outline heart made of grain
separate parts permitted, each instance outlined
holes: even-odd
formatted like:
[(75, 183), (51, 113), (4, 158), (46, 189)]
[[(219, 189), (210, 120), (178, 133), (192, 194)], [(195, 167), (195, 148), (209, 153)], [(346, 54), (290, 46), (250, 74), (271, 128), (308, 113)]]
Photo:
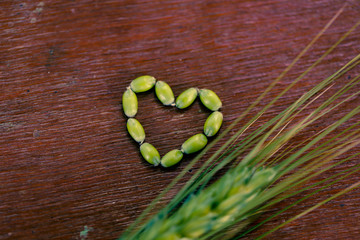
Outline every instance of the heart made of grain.
[[(216, 135), (222, 125), (223, 117), (222, 113), (218, 111), (221, 107), (222, 103), (218, 96), (213, 91), (206, 89), (189, 88), (183, 92), (175, 99), (173, 92), (168, 84), (163, 81), (157, 81), (154, 77), (147, 75), (134, 79), (123, 95), (122, 102), (124, 114), (129, 118), (127, 121), (127, 129), (131, 137), (140, 144), (140, 152), (144, 159), (149, 163), (155, 166), (160, 164), (164, 167), (169, 167), (175, 165), (183, 158), (183, 154), (189, 154), (197, 152), (204, 148), (208, 142), (207, 138)], [(155, 147), (149, 143), (145, 142), (145, 133), (143, 128), (139, 121), (134, 118), (138, 110), (138, 102), (136, 93), (145, 92), (151, 90), (155, 86), (156, 95), (160, 102), (166, 106), (175, 106), (180, 109), (184, 109), (190, 106), (196, 99), (199, 95), (200, 100), (205, 107), (212, 111), (212, 112), (204, 123), (204, 133), (200, 133), (193, 136), (186, 140), (182, 145), (180, 150), (176, 149), (169, 152), (161, 158)]]

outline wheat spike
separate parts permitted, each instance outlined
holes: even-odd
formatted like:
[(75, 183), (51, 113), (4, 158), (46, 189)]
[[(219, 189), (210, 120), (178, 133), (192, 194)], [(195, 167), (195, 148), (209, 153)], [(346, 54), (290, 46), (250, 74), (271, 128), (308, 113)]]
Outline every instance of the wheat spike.
[(227, 173), (219, 180), (207, 188), (196, 194), (189, 196), (185, 202), (174, 214), (169, 217), (165, 216), (157, 219), (140, 235), (138, 239), (160, 240), (165, 239), (196, 239), (200, 238), (210, 231), (217, 230), (238, 218), (245, 218), (247, 213), (239, 215), (247, 206), (249, 202), (260, 194), (274, 179), (277, 174), (276, 168), (271, 168), (255, 167), (251, 168), (244, 165), (240, 165)]
[[(293, 195), (289, 189), (293, 189), (300, 193), (306, 189), (302, 184), (339, 164), (358, 156), (358, 152), (337, 163), (331, 161), (360, 144), (360, 134), (359, 123), (354, 123), (331, 139), (326, 139), (346, 122), (356, 115), (360, 113), (360, 106), (355, 107), (330, 125), (326, 126), (313, 136), (295, 147), (289, 142), (300, 132), (320, 118), (325, 117), (346, 102), (360, 95), (356, 87), (360, 80), (360, 76), (356, 76), (312, 111), (300, 120), (295, 117), (334, 86), (336, 81), (344, 74), (360, 64), (360, 53), (336, 72), (316, 85), (283, 111), (260, 127), (246, 136), (242, 135), (255, 122), (283, 95), (307, 74), (311, 69), (317, 65), (360, 24), (360, 20), (331, 47), (311, 66), (249, 121), (238, 130), (208, 159), (204, 162), (200, 168), (170, 202), (159, 211), (154, 210), (157, 203), (185, 174), (201, 157), (208, 150), (220, 139), (225, 137), (264, 97), (323, 33), (343, 10), (342, 7), (324, 28), (290, 65), (249, 108), (242, 114), (214, 141), (180, 173), (127, 230), (120, 239), (173, 240), (206, 239), (229, 239), (243, 230), (257, 215), (271, 206)], [(230, 169), (213, 184), (208, 184), (220, 170), (230, 165)], [(335, 175), (324, 180), (330, 186), (341, 179), (341, 175)], [(349, 175), (360, 171), (360, 164), (343, 172)], [(360, 185), (356, 183), (352, 187), (340, 192), (333, 197), (338, 196)], [(244, 232), (242, 236), (263, 224), (266, 220)], [(349, 96), (342, 98), (350, 90), (355, 91)], [(317, 207), (332, 199), (330, 198), (314, 206)], [(273, 231), (269, 232), (259, 237), (260, 239)]]

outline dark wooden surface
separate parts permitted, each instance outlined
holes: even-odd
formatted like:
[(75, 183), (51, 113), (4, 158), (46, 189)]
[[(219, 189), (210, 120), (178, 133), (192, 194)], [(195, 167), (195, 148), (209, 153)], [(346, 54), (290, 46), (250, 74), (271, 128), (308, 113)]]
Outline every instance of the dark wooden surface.
[[(0, 239), (79, 239), (85, 225), (91, 229), (86, 239), (115, 239), (193, 157), (186, 157), (178, 167), (168, 170), (151, 167), (142, 160), (137, 146), (126, 133), (125, 120), (120, 104), (122, 94), (132, 79), (143, 74), (149, 74), (170, 84), (176, 95), (191, 86), (211, 88), (223, 99), (224, 126), (228, 126), (297, 55), (343, 5), (344, 0), (238, 1), (199, 1), (187, 0), (155, 1), (103, 0), (55, 1), (1, 0), (0, 8)], [(360, 190), (355, 190), (272, 234), (268, 239), (358, 239), (360, 232)], [(140, 112), (138, 118), (143, 124), (149, 141), (157, 147), (161, 155), (178, 146), (188, 137), (200, 130), (208, 112), (197, 103), (187, 112), (161, 106), (152, 93), (139, 95)], [(360, 31), (356, 30), (351, 36), (289, 94), (283, 97), (270, 112), (269, 116), (277, 113), (301, 94), (360, 52)], [(358, 1), (350, 1), (341, 16), (304, 58), (260, 105), (263, 105), (315, 60), (359, 19), (360, 10)], [(309, 207), (314, 202), (321, 200), (359, 180), (359, 175), (354, 175), (302, 204), (251, 234), (248, 238), (254, 237)], [(315, 126), (295, 140), (300, 142), (318, 130)], [(358, 97), (336, 112), (347, 110), (359, 104)], [(328, 176), (358, 162), (357, 158), (347, 165), (336, 167)], [(320, 127), (335, 120), (330, 116), (321, 122)], [(350, 76), (340, 78), (340, 83)], [(360, 121), (358, 115), (352, 122)], [(171, 198), (173, 191), (166, 198)]]

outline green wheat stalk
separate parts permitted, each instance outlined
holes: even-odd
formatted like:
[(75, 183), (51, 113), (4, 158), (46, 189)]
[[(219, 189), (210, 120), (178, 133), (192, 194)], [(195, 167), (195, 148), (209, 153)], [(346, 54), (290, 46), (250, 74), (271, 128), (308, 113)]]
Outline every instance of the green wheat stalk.
[[(331, 114), (347, 102), (360, 94), (359, 86), (360, 76), (356, 76), (304, 117), (299, 119), (300, 114), (309, 106), (329, 91), (340, 77), (360, 63), (360, 54), (356, 56), (340, 69), (305, 93), (283, 111), (263, 125), (245, 136), (245, 132), (282, 96), (287, 92), (341, 43), (360, 24), (360, 20), (319, 58), (277, 96), (244, 125), (237, 130), (200, 168), (170, 202), (159, 210), (158, 204), (165, 194), (169, 192), (185, 174), (202, 156), (220, 140), (228, 136), (230, 131), (253, 110), (331, 25), (344, 9), (345, 5), (336, 14), (284, 71), (269, 86), (250, 107), (246, 110), (187, 166), (149, 206), (119, 239), (173, 240), (198, 239), (230, 239), (236, 236), (241, 237), (302, 201), (337, 182), (360, 170), (360, 165), (349, 168), (342, 172), (306, 187), (303, 184), (338, 165), (357, 157), (357, 153), (351, 155), (347, 158), (334, 163), (334, 159), (349, 151), (360, 144), (360, 122), (350, 123), (350, 127), (339, 132), (339, 128), (360, 113), (360, 105), (354, 108), (310, 138), (295, 146), (291, 145), (291, 140), (316, 121)], [(293, 203), (246, 231), (246, 226), (270, 207), (283, 200), (307, 190), (312, 189), (323, 184), (323, 186)], [(257, 238), (263, 238), (277, 229), (311, 211), (338, 196), (360, 186), (358, 182), (312, 207)], [(216, 174), (227, 166), (231, 166), (226, 173), (213, 183), (209, 184)], [(344, 97), (351, 89), (353, 93)]]

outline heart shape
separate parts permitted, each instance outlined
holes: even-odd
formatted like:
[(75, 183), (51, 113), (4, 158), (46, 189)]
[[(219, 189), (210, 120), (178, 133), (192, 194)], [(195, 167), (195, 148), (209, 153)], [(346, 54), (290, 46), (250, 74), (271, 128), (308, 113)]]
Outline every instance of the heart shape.
[[(178, 163), (183, 158), (183, 154), (189, 154), (197, 152), (204, 148), (208, 142), (207, 138), (216, 135), (222, 125), (223, 117), (222, 113), (218, 111), (221, 107), (222, 103), (218, 96), (213, 91), (206, 89), (189, 88), (183, 92), (175, 99), (172, 89), (165, 81), (157, 81), (154, 77), (147, 75), (134, 79), (123, 95), (122, 99), (123, 111), (128, 118), (127, 123), (127, 129), (131, 137), (140, 144), (140, 152), (144, 159), (149, 163), (155, 166), (160, 164), (164, 167), (170, 167)], [(186, 140), (182, 145), (180, 150), (176, 149), (169, 152), (160, 159), (160, 155), (154, 146), (149, 143), (144, 143), (145, 139), (145, 132), (142, 126), (138, 120), (134, 118), (138, 110), (138, 102), (136, 93), (145, 92), (150, 90), (155, 86), (156, 95), (160, 102), (166, 106), (175, 106), (180, 109), (184, 109), (190, 106), (196, 99), (199, 95), (200, 100), (204, 106), (213, 112), (209, 116), (205, 122), (204, 127), (204, 133), (200, 133), (193, 136)]]

